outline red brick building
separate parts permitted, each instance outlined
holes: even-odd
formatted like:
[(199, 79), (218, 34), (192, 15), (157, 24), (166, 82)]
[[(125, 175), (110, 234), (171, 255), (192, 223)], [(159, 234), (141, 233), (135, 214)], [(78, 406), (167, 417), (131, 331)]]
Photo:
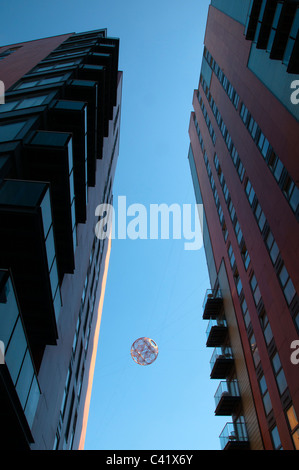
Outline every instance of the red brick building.
[(298, 39), (299, 11), (297, 2), (246, 1), (242, 2), (212, 0), (207, 21), (199, 86), (194, 92), (193, 105), (189, 128), (190, 142), (189, 159), (197, 202), (204, 205), (203, 235), (211, 286), (205, 300), (203, 318), (209, 320), (207, 332), (207, 346), (215, 347), (211, 360), (211, 378), (221, 380), (215, 395), (217, 415), (228, 415), (233, 417), (220, 434), (221, 448), (280, 449), (299, 449), (299, 366), (291, 360), (292, 342), (298, 340), (299, 322), (299, 272), (298, 267), (299, 241), (299, 159), (299, 107), (291, 103), (291, 84), (298, 76)]

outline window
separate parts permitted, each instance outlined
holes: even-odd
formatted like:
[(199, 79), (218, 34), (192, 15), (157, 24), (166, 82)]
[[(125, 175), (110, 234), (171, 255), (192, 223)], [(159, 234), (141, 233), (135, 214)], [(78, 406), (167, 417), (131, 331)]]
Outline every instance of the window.
[(241, 306), (243, 314), (245, 324), (248, 329), (248, 327), (251, 321), (249, 312), (245, 298), (242, 302)]
[(273, 445), (275, 450), (281, 450), (282, 448), (282, 447), (278, 431), (277, 427), (276, 426), (272, 429), (271, 434)]
[(263, 310), (260, 316), (260, 320), (266, 343), (268, 346), (271, 341), (273, 337), (273, 336), (270, 324), (266, 313), (265, 310)]
[(237, 239), (239, 246), (241, 242), (241, 241), (243, 237), (243, 236), (240, 226), (239, 222), (237, 220), (235, 227), (235, 232)]
[(276, 164), (274, 170), (274, 176), (277, 181), (278, 182), (279, 182), (281, 174), (282, 174), (283, 168), (284, 168), (282, 163), (280, 159), (278, 158), (277, 157)]
[(282, 368), (278, 353), (275, 353), (275, 354), (272, 359), (272, 363), (274, 371), (276, 378), (277, 385), (281, 396), (286, 389), (287, 387), (287, 384), (284, 372)]
[(10, 55), (14, 52), (22, 47), (23, 46), (18, 46), (16, 47), (7, 49), (1, 53), (0, 54), (0, 61), (4, 59)]
[(279, 273), (279, 277), (284, 293), (285, 297), (287, 301), (288, 305), (290, 305), (296, 293), (294, 286), (290, 277), (286, 269), (285, 265), (283, 265)]
[(31, 107), (38, 106), (44, 103), (48, 95), (43, 95), (41, 96), (36, 96), (29, 98), (8, 102), (0, 106), (0, 112), (9, 112), (7, 111), (22, 109)]
[(235, 258), (231, 244), (230, 244), (228, 249), (228, 253), (230, 261), (231, 267), (233, 267), (235, 263)]
[(297, 186), (294, 186), (292, 191), (290, 193), (290, 199), (289, 201), (290, 205), (294, 212), (296, 212), (297, 209), (299, 204), (299, 190)]
[(270, 231), (267, 236), (266, 241), (266, 245), (268, 249), (272, 263), (275, 264), (279, 254), (279, 250), (274, 238), (274, 237), (271, 231)]
[(257, 367), (260, 362), (260, 357), (256, 342), (256, 340), (254, 334), (252, 334), (249, 339), (252, 353), (255, 366)]
[(262, 396), (262, 398), (266, 415), (268, 415), (272, 409), (272, 405), (268, 390), (266, 382), (264, 375), (263, 374), (260, 380), (259, 379), (259, 384)]
[(262, 231), (265, 225), (266, 221), (265, 215), (264, 214), (259, 203), (258, 202), (255, 211), (255, 216), (260, 229), (260, 231)]
[(36, 72), (41, 72), (59, 69), (60, 68), (69, 67), (74, 65), (78, 63), (78, 61), (71, 61), (69, 62), (60, 62), (50, 65), (42, 65), (37, 67), (33, 70), (34, 74)]
[(245, 190), (250, 204), (252, 207), (254, 197), (255, 195), (255, 191), (254, 191), (250, 181), (248, 180), (246, 184)]
[(256, 305), (258, 305), (259, 302), (261, 298), (261, 295), (260, 290), (255, 276), (253, 273), (253, 275), (250, 282), (251, 287), (254, 299)]
[(297, 416), (293, 405), (291, 405), (286, 412), (289, 426), (291, 432), (294, 445), (295, 449), (299, 451), (299, 425)]
[(0, 127), (0, 142), (5, 142), (9, 141), (14, 140), (26, 124), (26, 121), (20, 121), (22, 122), (17, 122), (6, 124), (1, 124)]
[(242, 248), (241, 253), (245, 269), (247, 270), (250, 263), (250, 257), (246, 246), (244, 242), (244, 244)]
[(63, 80), (65, 77), (65, 75), (58, 75), (44, 79), (40, 79), (25, 81), (22, 82), (13, 89), (15, 89), (19, 90), (20, 89), (32, 88), (33, 87), (46, 85), (59, 82)]

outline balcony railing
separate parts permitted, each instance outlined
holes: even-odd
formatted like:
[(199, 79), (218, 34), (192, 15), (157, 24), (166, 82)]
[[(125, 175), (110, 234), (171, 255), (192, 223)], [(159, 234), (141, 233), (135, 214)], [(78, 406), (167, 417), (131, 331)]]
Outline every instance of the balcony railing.
[(224, 450), (234, 450), (249, 449), (249, 442), (245, 422), (230, 422), (225, 425), (219, 437), (220, 441), (221, 449)]
[(214, 396), (216, 405), (215, 414), (219, 416), (230, 415), (235, 411), (241, 400), (238, 384), (237, 380), (233, 380), (231, 381), (221, 381)]
[(214, 347), (221, 346), (224, 342), (226, 338), (227, 334), (227, 325), (226, 321), (224, 317), (218, 319), (210, 319), (206, 332), (207, 339), (206, 346), (209, 347)]
[(203, 319), (217, 318), (216, 317), (221, 313), (223, 305), (223, 301), (221, 293), (222, 292), (218, 289), (208, 289), (206, 292), (203, 304)]
[(234, 364), (234, 360), (231, 348), (227, 346), (228, 347), (216, 347), (213, 352), (210, 362), (211, 371), (210, 378), (222, 379), (226, 378), (232, 370)]

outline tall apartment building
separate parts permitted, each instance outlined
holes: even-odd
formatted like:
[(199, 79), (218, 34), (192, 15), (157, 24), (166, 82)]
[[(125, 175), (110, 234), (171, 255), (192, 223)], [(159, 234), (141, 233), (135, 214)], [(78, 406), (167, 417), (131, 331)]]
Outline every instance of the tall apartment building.
[(215, 414), (230, 417), (220, 436), (221, 449), (299, 449), (299, 365), (297, 360), (292, 360), (293, 347), (298, 347), (299, 315), (299, 272), (298, 267), (299, 241), (299, 159), (299, 105), (292, 102), (291, 97), (298, 74), (299, 16), (298, 2), (258, 0), (212, 0), (209, 7), (199, 85), (193, 96), (193, 106), (189, 126), (190, 146), (188, 155), (197, 203), (202, 203), (204, 208), (203, 237), (211, 287), (207, 292), (203, 305), (203, 318), (207, 320), (207, 347), (211, 347), (211, 379), (215, 380)]
[(100, 240), (95, 235), (96, 218), (95, 209), (100, 203), (112, 203), (112, 189), (119, 148), (122, 72), (118, 71), (119, 39), (108, 37), (106, 28), (77, 34), (73, 33), (0, 47), (0, 78), (5, 86), (5, 103), (0, 105), (0, 336), (2, 351), (0, 370), (0, 406), (1, 432), (0, 447), (12, 449), (83, 449), (84, 442), (110, 250), (110, 239)]

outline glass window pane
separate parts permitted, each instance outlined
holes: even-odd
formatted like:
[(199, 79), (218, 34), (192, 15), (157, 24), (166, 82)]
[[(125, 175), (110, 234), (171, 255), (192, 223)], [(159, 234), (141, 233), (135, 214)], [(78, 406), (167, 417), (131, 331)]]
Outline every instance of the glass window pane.
[(281, 363), (277, 352), (273, 357), (272, 362), (274, 369), (275, 373), (277, 373), (281, 367)]
[(58, 284), (58, 275), (57, 268), (56, 259), (55, 259), (50, 272), (50, 280), (52, 291), (52, 298), (54, 299)]
[(5, 352), (5, 361), (9, 370), (12, 379), (14, 384), (15, 384), (18, 376), (25, 353), (27, 346), (27, 344), (20, 318), (19, 317), (10, 342)]
[(261, 295), (259, 287), (257, 285), (257, 287), (254, 293), (254, 298), (256, 305), (258, 304), (261, 298)]
[(261, 231), (262, 231), (264, 227), (266, 222), (266, 218), (264, 213), (262, 212), (260, 219), (258, 224)]
[(277, 380), (277, 382), (280, 393), (281, 394), (286, 390), (287, 386), (287, 384), (285, 376), (284, 371), (281, 369), (276, 378)]
[(38, 83), (38, 81), (27, 81), (29, 82), (25, 82), (21, 83), (18, 87), (17, 85), (17, 89), (21, 89), (30, 88), (36, 86)]
[(283, 266), (279, 274), (279, 277), (281, 281), (283, 287), (284, 287), (287, 281), (289, 276), (288, 277), (288, 273), (285, 267), (286, 266)]
[(17, 101), (10, 101), (12, 102), (7, 102), (0, 105), (0, 112), (7, 112), (13, 110), (16, 105), (19, 102)]
[(39, 106), (39, 105), (43, 104), (43, 103), (47, 97), (47, 95), (42, 95), (44, 96), (38, 96), (30, 98), (25, 99), (21, 101), (16, 108), (17, 109), (23, 109), (29, 107)]
[(17, 320), (19, 313), (17, 304), (12, 285), (10, 278), (4, 287), (4, 291), (0, 301), (0, 338), (3, 342), (5, 347), (7, 347), (10, 338), (15, 324)]
[(294, 445), (296, 450), (299, 450), (299, 430), (296, 430), (292, 437), (293, 439)]
[(283, 164), (282, 163), (278, 158), (276, 168), (274, 172), (275, 179), (278, 181), (279, 181), (283, 168)]
[(269, 413), (272, 409), (272, 405), (270, 397), (269, 392), (267, 391), (263, 398), (263, 401), (266, 414), (270, 414)]
[[(296, 185), (293, 191), (292, 195), (290, 199), (290, 204), (294, 212), (296, 211), (298, 206), (299, 200), (299, 190), (297, 186)], [(0, 108), (1, 110), (1, 105)]]
[(47, 237), (46, 242), (45, 240), (47, 254), (48, 264), (48, 268), (50, 272), (51, 268), (55, 255), (55, 246), (53, 232), (53, 225), (52, 225)]
[(293, 284), (290, 278), (289, 279), (284, 289), (284, 293), (286, 297), (288, 304), (290, 304), (294, 297), (296, 292)]
[(46, 192), (44, 197), (41, 203), (41, 207), (43, 223), (44, 233), (45, 238), (46, 238), (52, 223), (51, 205), (50, 198), (50, 193), (49, 188)]
[(277, 245), (276, 242), (274, 242), (270, 252), (270, 256), (273, 263), (274, 265), (276, 261), (279, 253), (279, 250)]
[(39, 82), (39, 85), (45, 85), (55, 83), (60, 81), (64, 77), (60, 76), (55, 76), (57, 77), (53, 77), (46, 79), (44, 79)]
[(32, 427), (32, 425), (36, 410), (38, 402), (40, 396), (40, 392), (36, 377), (34, 375), (30, 390), (27, 402), (25, 409), (25, 413), (29, 426)]
[(274, 446), (275, 449), (279, 449), (281, 447), (281, 443), (277, 427), (275, 426), (271, 432), (273, 442)]
[(29, 350), (27, 349), (23, 364), (17, 382), (16, 386), (16, 390), (22, 406), (24, 410), (24, 408), (26, 403), (30, 388), (34, 373), (34, 371), (30, 355)]
[(295, 410), (293, 404), (287, 411), (287, 415), (291, 431), (293, 431), (298, 424), (298, 421)]
[(0, 142), (4, 142), (9, 141), (14, 139), (26, 124), (26, 120), (21, 122), (17, 122), (8, 124), (1, 124), (0, 127)]
[(264, 331), (264, 334), (267, 345), (270, 343), (273, 337), (272, 331), (269, 322)]
[(61, 307), (61, 303), (60, 292), (59, 287), (57, 287), (56, 293), (53, 301), (55, 314), (56, 321), (58, 321), (60, 311)]
[(259, 381), (261, 392), (264, 395), (267, 390), (267, 388), (266, 381), (264, 376), (263, 375)]
[(267, 245), (270, 251), (273, 242), (274, 240), (274, 238), (271, 232), (269, 232), (269, 233), (266, 240)]

